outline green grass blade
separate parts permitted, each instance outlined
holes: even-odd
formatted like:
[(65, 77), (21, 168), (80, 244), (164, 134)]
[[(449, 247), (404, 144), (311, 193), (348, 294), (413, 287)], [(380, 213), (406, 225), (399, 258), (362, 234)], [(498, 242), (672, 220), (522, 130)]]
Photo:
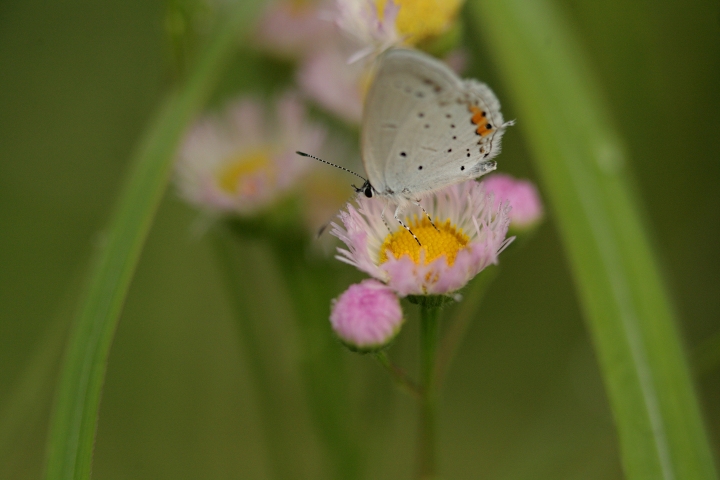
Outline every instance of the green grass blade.
[(549, 199), (564, 242), (599, 359), (618, 432), (624, 469), (628, 479), (712, 479), (717, 477), (671, 305), (627, 175), (624, 152), (592, 74), (562, 18), (550, 0), (507, 0), (498, 2), (475, 0), (469, 6), (475, 29), (481, 33), (502, 73), (518, 113), (518, 128), (527, 135), (546, 194)]
[(132, 162), (131, 171), (120, 197), (102, 245), (96, 254), (86, 290), (73, 326), (61, 373), (48, 440), (46, 479), (89, 479), (100, 396), (109, 350), (127, 290), (159, 202), (165, 190), (178, 143), (188, 124), (207, 99), (236, 43), (240, 33), (247, 31), (258, 2), (235, 2), (210, 40), (184, 84), (169, 95), (151, 124)]

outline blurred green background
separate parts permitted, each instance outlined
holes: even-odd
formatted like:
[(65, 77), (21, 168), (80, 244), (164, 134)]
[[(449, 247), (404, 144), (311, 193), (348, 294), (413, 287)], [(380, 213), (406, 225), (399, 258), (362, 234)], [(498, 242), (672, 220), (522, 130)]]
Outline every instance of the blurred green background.
[[(40, 478), (45, 437), (55, 379), (65, 337), (93, 248), (98, 244), (133, 148), (172, 79), (171, 48), (164, 29), (168, 4), (134, 0), (97, 2), (50, 2), (6, 0), (0, 3), (0, 479)], [(93, 478), (265, 478), (268, 474), (258, 404), (211, 241), (192, 232), (197, 215), (170, 189), (161, 207), (135, 277), (112, 348), (101, 406)], [(613, 479), (622, 477), (614, 428), (593, 353), (551, 215), (524, 247), (501, 259), (502, 269), (459, 353), (443, 393), (440, 418), (441, 468), (446, 478), (541, 479)], [(720, 332), (720, 256), (717, 251), (720, 215), (720, 4), (716, 1), (639, 2), (563, 0), (559, 2), (589, 58), (630, 153), (634, 181), (670, 285), (690, 359)], [(366, 478), (407, 478), (412, 471), (415, 440), (415, 404), (395, 389), (385, 373), (370, 359), (342, 352), (351, 376), (352, 404), (348, 410), (367, 463)], [(287, 409), (287, 427), (297, 451), (298, 478), (320, 478), (326, 474), (324, 454), (310, 422), (297, 371), (297, 333), (279, 296), (278, 276), (262, 245), (247, 245), (256, 302), (264, 318), (265, 347), (272, 352)], [(720, 451), (720, 368), (717, 364), (698, 370), (697, 386), (716, 457)], [(519, 125), (507, 134), (499, 169), (520, 176), (535, 178)], [(414, 365), (417, 327), (410, 320), (391, 353), (401, 364)], [(500, 98), (508, 98), (491, 62), (481, 58), (472, 63), (471, 72), (491, 84)], [(512, 103), (505, 101), (506, 118), (516, 118)]]

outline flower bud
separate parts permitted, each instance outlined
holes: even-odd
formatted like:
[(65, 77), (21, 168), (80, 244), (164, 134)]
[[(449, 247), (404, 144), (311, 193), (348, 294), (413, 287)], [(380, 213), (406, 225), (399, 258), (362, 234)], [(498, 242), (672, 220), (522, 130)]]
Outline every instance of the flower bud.
[(543, 217), (543, 205), (536, 187), (531, 181), (516, 179), (510, 175), (495, 173), (481, 180), (486, 192), (494, 195), (495, 208), (507, 201), (512, 209), (509, 213), (510, 221), (510, 230), (516, 232), (526, 231), (537, 225)]
[(353, 351), (367, 352), (379, 350), (390, 343), (399, 331), (404, 321), (402, 310), (398, 298), (390, 288), (377, 280), (367, 279), (358, 284), (352, 285), (333, 302), (330, 317), (330, 321), (333, 329), (341, 341)]

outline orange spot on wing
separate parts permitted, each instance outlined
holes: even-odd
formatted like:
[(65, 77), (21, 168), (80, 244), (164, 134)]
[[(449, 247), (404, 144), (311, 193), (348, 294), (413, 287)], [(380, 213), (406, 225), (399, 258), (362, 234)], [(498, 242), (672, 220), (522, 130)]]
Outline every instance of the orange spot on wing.
[(483, 111), (478, 107), (474, 105), (469, 105), (468, 108), (471, 114), (472, 114), (471, 121), (474, 125), (477, 125), (476, 133), (482, 136), (486, 136), (491, 132), (492, 128), (488, 128), (488, 122), (486, 116), (486, 112)]

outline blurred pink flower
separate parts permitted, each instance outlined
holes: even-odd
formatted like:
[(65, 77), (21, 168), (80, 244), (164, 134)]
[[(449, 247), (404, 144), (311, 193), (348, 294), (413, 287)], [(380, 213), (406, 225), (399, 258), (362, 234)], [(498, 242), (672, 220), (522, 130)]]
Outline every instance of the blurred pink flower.
[(342, 342), (354, 350), (367, 351), (377, 350), (387, 345), (398, 333), (403, 323), (404, 319), (398, 298), (392, 290), (381, 282), (371, 279), (367, 279), (358, 284), (352, 285), (333, 302), (330, 317), (330, 321), (333, 329)]
[(346, 60), (347, 56), (336, 46), (331, 46), (311, 54), (303, 63), (298, 72), (298, 84), (303, 91), (325, 109), (352, 124), (359, 124), (362, 113), (362, 104), (370, 73), (361, 61), (349, 65)]
[(419, 210), (411, 216), (406, 214), (404, 220), (423, 245), (418, 244), (412, 236), (390, 216), (386, 226), (381, 216), (382, 211), (393, 212), (393, 208), (387, 207), (383, 199), (360, 196), (356, 198), (358, 209), (348, 203), (347, 211), (339, 214), (343, 226), (333, 223), (331, 233), (339, 238), (347, 245), (348, 249), (338, 249), (338, 259), (354, 266), (386, 284), (400, 296), (450, 294), (458, 290), (488, 265), (497, 262), (498, 254), (513, 240), (506, 238), (509, 222), (507, 205), (492, 206), (492, 196), (486, 194), (482, 186), (474, 180), (446, 187), (421, 201), (437, 228)]
[(269, 4), (256, 29), (254, 39), (260, 47), (277, 55), (290, 58), (300, 58), (331, 42), (336, 33), (336, 26), (322, 15), (328, 8), (329, 1), (320, 1), (276, 0)]
[(310, 151), (318, 151), (324, 139), (324, 130), (308, 122), (302, 104), (294, 94), (287, 94), (277, 100), (273, 120), (267, 121), (263, 104), (256, 100), (245, 98), (233, 102), (221, 116), (208, 116), (201, 119), (193, 126), (182, 145), (176, 169), (176, 179), (181, 195), (189, 202), (207, 211), (251, 215), (270, 205), (280, 196), (295, 186), (298, 180), (313, 164), (299, 160), (294, 152), (299, 149)]
[(534, 184), (526, 180), (519, 180), (507, 174), (495, 173), (484, 178), (481, 182), (488, 193), (494, 194), (495, 207), (507, 201), (511, 208), (509, 215), (511, 223), (511, 229), (524, 230), (536, 225), (543, 218), (543, 206), (537, 189)]

